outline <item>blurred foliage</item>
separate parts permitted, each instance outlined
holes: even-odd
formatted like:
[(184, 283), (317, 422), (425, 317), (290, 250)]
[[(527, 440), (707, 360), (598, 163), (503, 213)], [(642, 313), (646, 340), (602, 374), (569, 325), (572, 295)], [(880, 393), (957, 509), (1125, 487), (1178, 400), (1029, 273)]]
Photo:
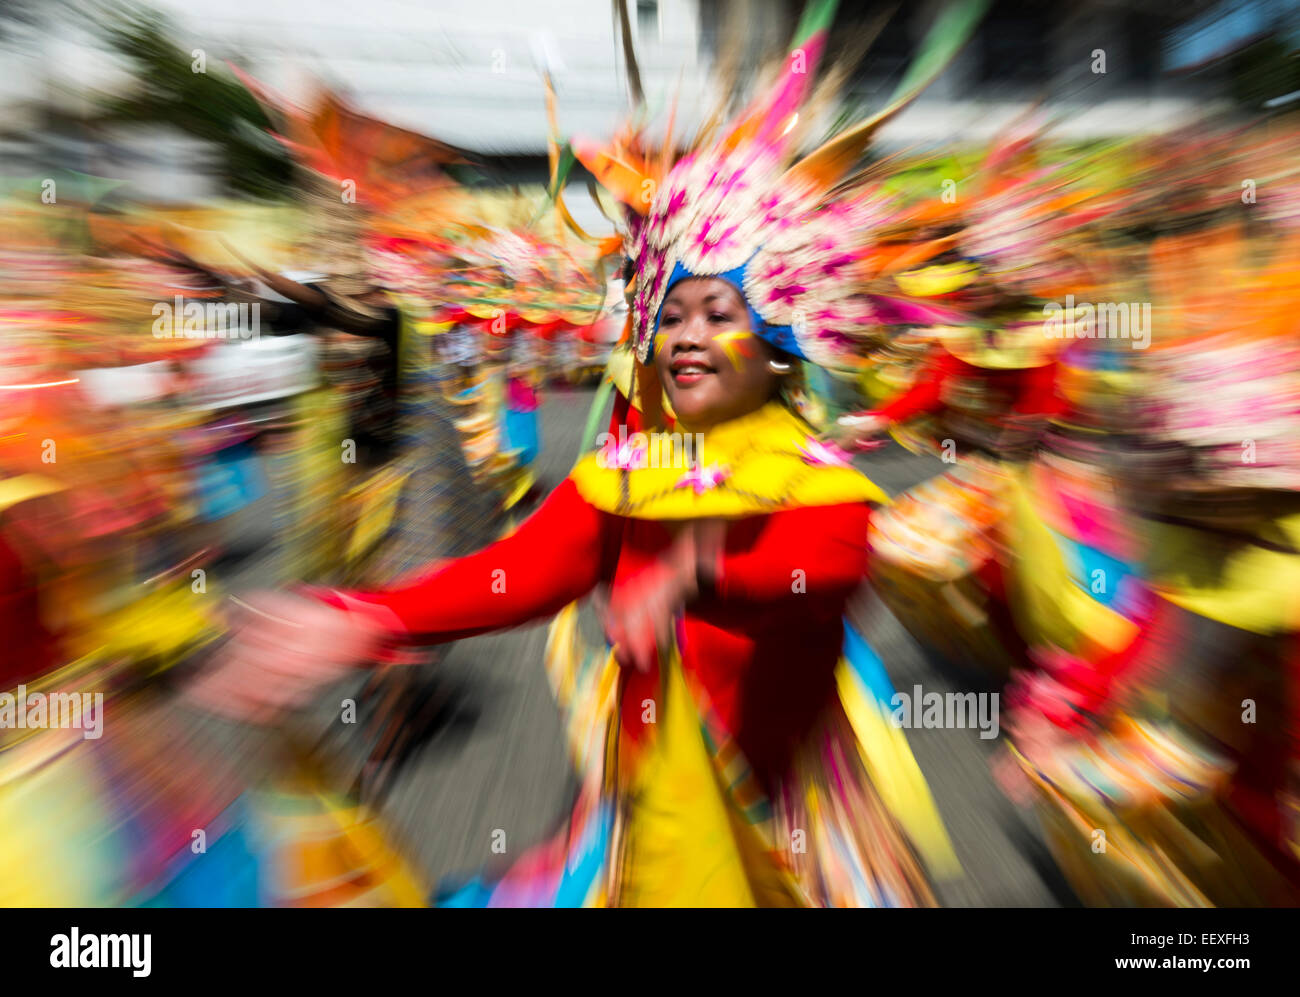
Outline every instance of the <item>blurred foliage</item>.
[(105, 120), (120, 123), (168, 125), (193, 136), (216, 144), (222, 151), (222, 175), (230, 192), (265, 198), (285, 196), (293, 181), (293, 166), (286, 152), (266, 131), (271, 124), (258, 102), (210, 53), (206, 53), (205, 73), (193, 71), (194, 55), (174, 39), (171, 26), (160, 14), (145, 8), (117, 6), (100, 14), (99, 25), (103, 40), (128, 63), (135, 82), (128, 96), (106, 99), (103, 108)]

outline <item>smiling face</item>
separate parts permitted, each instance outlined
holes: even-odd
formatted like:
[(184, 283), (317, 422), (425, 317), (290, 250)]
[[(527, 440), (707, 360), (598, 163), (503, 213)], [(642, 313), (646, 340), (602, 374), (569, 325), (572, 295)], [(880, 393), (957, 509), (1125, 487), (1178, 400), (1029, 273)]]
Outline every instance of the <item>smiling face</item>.
[(749, 312), (736, 288), (720, 278), (688, 278), (676, 284), (664, 300), (655, 345), (654, 362), (674, 412), (685, 427), (697, 431), (753, 412), (774, 397), (780, 385), (780, 376), (769, 369), (768, 362), (776, 357), (776, 350), (754, 333)]

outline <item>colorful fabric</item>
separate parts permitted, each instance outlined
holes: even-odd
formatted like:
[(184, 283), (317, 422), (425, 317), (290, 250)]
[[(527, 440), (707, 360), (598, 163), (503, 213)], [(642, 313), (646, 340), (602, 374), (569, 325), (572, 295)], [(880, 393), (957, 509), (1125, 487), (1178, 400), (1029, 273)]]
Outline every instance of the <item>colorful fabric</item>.
[(1002, 606), (1001, 564), (995, 556), (1010, 508), (1011, 474), (1001, 463), (981, 456), (967, 456), (948, 473), (930, 479), (899, 496), (873, 520), (871, 536), (871, 571), (877, 592), (906, 629), (924, 643), (939, 650), (955, 661), (977, 663), (998, 673), (1007, 673), (1016, 662), (1018, 641)]
[(226, 758), (197, 749), (180, 719), (125, 696), (105, 704), (114, 719), (102, 739), (83, 739), (81, 731), (46, 729), (0, 743), (0, 903), (13, 907), (86, 907), (417, 906), (423, 904), (427, 888), (394, 850), (376, 816), (355, 803), (324, 791), (315, 779), (300, 775), (253, 788), (240, 782)]
[(516, 460), (523, 465), (531, 465), (536, 459), (540, 451), (540, 421), (536, 408), (528, 409), (517, 409), (507, 406), (504, 415), (504, 449), (517, 451)]
[[(922, 779), (900, 792), (909, 768), (920, 778), (899, 730), (900, 753), (886, 759), (859, 739), (844, 714), (831, 707), (773, 800), (766, 796), (697, 684), (693, 686), (675, 653), (665, 660), (650, 743), (635, 748), (619, 736), (615, 698), (618, 670), (610, 657), (584, 648), (576, 633), (576, 606), (557, 617), (548, 645), (547, 669), (567, 720), (583, 789), (567, 830), (532, 850), (498, 878), (479, 877), (439, 898), (442, 906), (567, 906), (738, 907), (765, 906), (906, 906), (934, 903), (912, 838), (945, 875), (958, 869)], [(864, 759), (886, 765), (895, 782), (887, 803)], [(846, 660), (839, 667), (846, 676), (863, 674)], [(898, 805), (912, 818), (901, 825), (891, 806)], [(878, 690), (889, 681), (874, 675), (869, 681)], [(619, 754), (633, 751), (634, 764)]]
[(1225, 806), (1232, 766), (1224, 756), (1209, 751), (1176, 725), (1120, 717), (1109, 731), (1026, 757), (1013, 749), (1014, 756), (1037, 790), (1038, 807), (1054, 856), (1080, 896), (1089, 906), (1293, 906), (1300, 895), (1294, 876), (1279, 866), (1277, 853), (1261, 846)]

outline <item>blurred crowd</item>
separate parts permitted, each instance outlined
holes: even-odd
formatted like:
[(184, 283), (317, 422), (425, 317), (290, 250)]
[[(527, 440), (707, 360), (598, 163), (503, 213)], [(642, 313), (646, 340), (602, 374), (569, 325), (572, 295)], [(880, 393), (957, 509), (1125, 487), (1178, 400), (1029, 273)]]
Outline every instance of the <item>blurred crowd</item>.
[[(538, 496), (539, 406), (546, 393), (598, 387), (586, 441), (633, 388), (626, 322), (639, 290), (619, 235), (585, 233), (563, 205), (564, 174), (577, 159), (608, 190), (640, 180), (619, 165), (652, 157), (636, 135), (553, 153), (551, 190), (516, 206), (514, 224), (484, 221), (500, 207), (436, 170), (412, 177), (396, 171), (413, 153), (443, 154), (326, 94), (309, 110), (280, 105), (250, 81), (300, 162), (299, 196), (290, 204), (139, 206), (77, 176), (8, 196), (0, 262), (0, 629), (0, 903), (423, 903), (428, 889), (386, 842), (365, 805), (437, 683), (433, 651), (378, 669), (364, 695), (369, 737), (362, 800), (329, 796), (313, 753), (288, 733), (292, 790), (258, 796), (189, 739), (156, 690), (197, 669), (225, 629), (227, 600), (251, 586), (385, 584), (426, 563), (471, 552), (518, 526)], [(867, 471), (884, 436), (933, 461), (934, 475), (879, 510), (872, 523), (870, 583), (915, 639), (954, 667), (991, 674), (1003, 686), (1001, 786), (1038, 815), (1058, 865), (1085, 904), (1293, 905), (1300, 887), (1300, 307), (1300, 129), (1287, 115), (1107, 143), (1068, 143), (1031, 113), (988, 143), (868, 159), (842, 214), (867, 246), (842, 275), (861, 318), (802, 387), (802, 416)], [(31, 703), (90, 688), (107, 696), (102, 745), (51, 719), (28, 724)], [(191, 829), (201, 827), (223, 867), (196, 865)], [(69, 858), (64, 878), (32, 874), (52, 852)]]

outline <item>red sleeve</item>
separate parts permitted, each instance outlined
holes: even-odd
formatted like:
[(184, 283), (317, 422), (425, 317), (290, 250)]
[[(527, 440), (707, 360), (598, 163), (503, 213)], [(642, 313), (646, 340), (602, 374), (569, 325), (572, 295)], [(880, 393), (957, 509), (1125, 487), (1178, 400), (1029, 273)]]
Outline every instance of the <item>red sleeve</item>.
[(940, 348), (923, 370), (910, 388), (875, 412), (891, 422), (900, 422), (915, 416), (935, 411), (942, 407), (941, 396), (943, 386), (961, 363), (947, 351)]
[(775, 513), (754, 524), (738, 523), (729, 532), (720, 572), (713, 586), (713, 597), (770, 609), (786, 603), (803, 611), (811, 601), (824, 599), (842, 600), (860, 584), (867, 572), (870, 507), (865, 503), (847, 503), (838, 505), (802, 508)]
[(598, 511), (580, 497), (572, 481), (566, 479), (516, 531), (479, 552), (441, 564), (412, 583), (373, 593), (341, 592), (342, 598), (382, 607), (396, 616), (412, 640), (422, 643), (440, 643), (525, 623), (550, 615), (591, 590), (603, 578), (611, 577), (621, 528), (619, 518)]

